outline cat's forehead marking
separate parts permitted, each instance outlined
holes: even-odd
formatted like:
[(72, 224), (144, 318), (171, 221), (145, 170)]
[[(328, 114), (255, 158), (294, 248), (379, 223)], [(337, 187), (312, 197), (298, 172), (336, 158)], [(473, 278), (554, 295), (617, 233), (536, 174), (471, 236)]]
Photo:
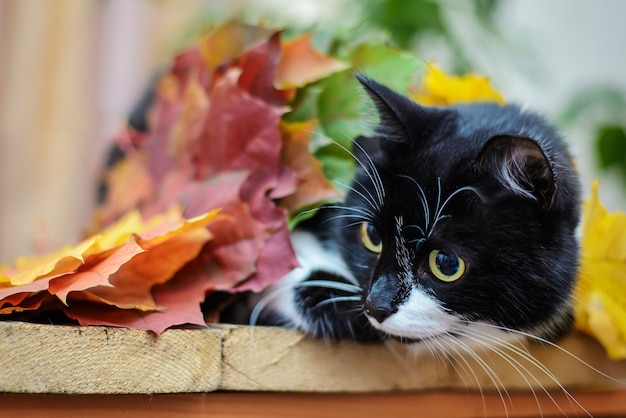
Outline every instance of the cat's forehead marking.
[(396, 246), (395, 251), (397, 264), (400, 268), (400, 272), (399, 275), (401, 280), (406, 287), (410, 288), (413, 276), (413, 261), (414, 255), (403, 235), (404, 224), (402, 216), (396, 216), (395, 219), (396, 228), (395, 241)]

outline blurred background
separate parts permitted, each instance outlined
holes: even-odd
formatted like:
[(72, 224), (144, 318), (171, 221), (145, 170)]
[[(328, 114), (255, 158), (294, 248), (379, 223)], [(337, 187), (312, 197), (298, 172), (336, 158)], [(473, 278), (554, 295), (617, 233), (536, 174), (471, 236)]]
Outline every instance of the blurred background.
[(557, 124), (572, 146), (587, 194), (592, 179), (601, 178), (601, 199), (612, 210), (626, 208), (626, 53), (623, 44), (626, 39), (626, 2), (619, 0), (534, 0), (478, 0), (454, 1), (410, 0), (185, 0), (0, 0), (0, 264), (21, 255), (44, 252), (79, 240), (90, 219), (96, 197), (96, 186), (110, 141), (158, 68), (164, 67), (173, 53), (220, 21), (234, 16), (250, 22), (297, 29), (312, 29), (334, 36), (385, 37), (391, 45), (410, 51), (422, 59), (434, 61), (450, 72), (462, 73), (471, 71), (487, 75), (508, 100), (539, 111)]

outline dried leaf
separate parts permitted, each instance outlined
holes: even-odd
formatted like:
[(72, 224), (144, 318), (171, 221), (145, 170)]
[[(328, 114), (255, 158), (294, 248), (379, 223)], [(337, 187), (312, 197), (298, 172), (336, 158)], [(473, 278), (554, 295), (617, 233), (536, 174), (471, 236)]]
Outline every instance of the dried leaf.
[[(268, 238), (264, 230), (263, 224), (256, 220), (250, 212), (247, 204), (240, 202), (231, 204), (222, 208), (222, 214), (237, 220), (234, 222), (217, 222), (208, 227), (215, 238), (207, 243), (197, 258), (186, 266), (179, 272), (178, 277), (193, 277), (196, 284), (201, 286), (204, 292), (213, 290), (232, 291), (238, 284), (254, 274), (259, 254)], [(275, 257), (282, 257), (282, 254), (275, 254)]]
[(89, 288), (85, 287), (90, 295), (105, 303), (117, 306), (124, 309), (134, 308), (144, 310), (157, 310), (158, 306), (151, 295), (151, 289), (155, 286), (166, 282), (188, 262), (196, 257), (204, 245), (210, 238), (212, 234), (203, 226), (206, 221), (214, 222), (217, 218), (212, 214), (203, 218), (203, 222), (199, 223), (196, 221), (186, 222), (179, 228), (165, 235), (145, 240), (140, 237), (137, 238), (138, 245), (144, 250), (129, 262), (123, 263), (118, 270), (111, 273), (109, 279), (110, 286), (94, 285)]
[(266, 41), (257, 45), (244, 53), (236, 62), (236, 66), (242, 69), (238, 82), (239, 87), (256, 97), (261, 99), (268, 104), (279, 107), (285, 106), (293, 97), (295, 93), (295, 89), (282, 89), (280, 90), (275, 87), (275, 82), (278, 63), (281, 51), (280, 40), (280, 32), (277, 32)]
[[(163, 310), (151, 294), (152, 288), (168, 280), (190, 260), (194, 258), (211, 237), (207, 228), (211, 223), (228, 219), (213, 211), (192, 219), (183, 220), (180, 209), (174, 208), (166, 213), (144, 222), (137, 212), (132, 212), (97, 236), (92, 237), (73, 248), (69, 248), (38, 259), (31, 259), (18, 270), (19, 276), (8, 276), (5, 285), (12, 283), (14, 278), (18, 277), (24, 283), (0, 289), (0, 313), (9, 314), (37, 308), (31, 295), (53, 295), (66, 304), (65, 313), (81, 322), (89, 323), (89, 319), (82, 319), (81, 303), (89, 301), (92, 306), (88, 318), (105, 303), (118, 307), (129, 308)], [(164, 312), (159, 318), (164, 328), (180, 324), (174, 317)], [(160, 332), (161, 324), (152, 331)], [(124, 324), (109, 323), (109, 325), (123, 326)], [(72, 301), (78, 301), (78, 306), (73, 306)]]
[(193, 150), (199, 139), (208, 108), (209, 104), (209, 100), (207, 94), (195, 76), (191, 76), (185, 85), (180, 106), (180, 113), (174, 123), (167, 149), (170, 155), (174, 159), (176, 166), (187, 165), (192, 165), (192, 160)]
[(591, 197), (586, 200), (584, 206), (582, 252), (581, 267), (575, 295), (575, 310), (576, 324), (578, 328), (592, 335), (600, 341), (612, 360), (626, 359), (626, 294), (624, 290), (626, 286), (626, 214), (619, 212), (609, 214), (598, 198), (598, 182), (593, 185)]
[[(214, 71), (224, 64), (236, 58), (253, 46), (269, 38), (276, 31), (260, 27), (248, 25), (235, 21), (231, 21), (221, 26), (210, 35), (199, 43), (198, 48), (204, 60), (204, 63), (210, 71)], [(194, 62), (193, 68), (204, 67)]]
[(300, 87), (326, 77), (335, 72), (347, 69), (348, 65), (324, 55), (312, 47), (312, 34), (308, 33), (282, 44), (282, 51), (276, 72), (275, 83), (281, 89)]
[(281, 141), (278, 123), (285, 110), (272, 107), (241, 89), (234, 80), (236, 74), (232, 72), (215, 86), (210, 98), (210, 104), (203, 131), (197, 150), (197, 178), (204, 179), (224, 171), (245, 170), (253, 170), (266, 167), (279, 167)]
[(48, 286), (48, 290), (51, 294), (56, 295), (65, 305), (67, 296), (71, 292), (80, 291), (97, 286), (111, 286), (110, 277), (135, 256), (144, 251), (136, 242), (134, 239), (130, 239), (127, 243), (119, 247), (87, 256), (84, 265), (74, 272), (51, 280)]
[(313, 122), (292, 124), (282, 123), (283, 143), (282, 158), (288, 168), (295, 172), (298, 179), (298, 186), (296, 191), (280, 200), (281, 206), (286, 207), (291, 214), (296, 214), (305, 208), (331, 201), (335, 201), (341, 199), (341, 194), (328, 180), (324, 174), (322, 163), (311, 154), (309, 145), (311, 134), (318, 123)]
[(175, 158), (171, 151), (170, 139), (174, 133), (175, 127), (181, 117), (183, 94), (185, 84), (172, 75), (168, 75), (163, 78), (157, 87), (156, 99), (151, 109), (149, 122), (150, 128), (146, 140), (141, 149), (146, 156), (145, 167), (154, 183), (158, 184), (170, 171), (176, 168)]
[[(165, 307), (160, 311), (144, 311), (137, 309), (120, 309), (114, 306), (95, 303), (91, 300), (70, 299), (71, 310), (67, 309), (65, 313), (69, 318), (76, 319), (81, 326), (94, 325), (99, 325), (129, 328), (152, 332), (158, 335), (168, 328), (178, 325), (188, 324), (202, 326), (206, 326), (200, 307), (183, 300), (177, 300), (173, 303), (167, 304), (168, 300), (155, 299), (159, 305)], [(168, 296), (176, 298), (185, 296), (172, 291)]]
[(42, 306), (52, 298), (49, 294), (42, 292), (33, 294), (25, 293), (17, 294), (2, 300), (0, 304), (0, 315), (7, 315), (38, 310), (42, 308)]
[(94, 233), (104, 225), (108, 225), (118, 219), (123, 215), (134, 209), (142, 206), (152, 198), (154, 194), (154, 184), (149, 173), (146, 169), (145, 155), (138, 152), (133, 152), (113, 166), (106, 175), (106, 182), (107, 190), (106, 199), (104, 203), (101, 207), (97, 216), (96, 224), (92, 227)]
[(288, 226), (284, 225), (275, 230), (269, 238), (261, 250), (256, 265), (256, 272), (244, 282), (231, 289), (230, 292), (241, 292), (250, 290), (256, 292), (260, 291), (299, 266), (292, 246), (291, 245)]

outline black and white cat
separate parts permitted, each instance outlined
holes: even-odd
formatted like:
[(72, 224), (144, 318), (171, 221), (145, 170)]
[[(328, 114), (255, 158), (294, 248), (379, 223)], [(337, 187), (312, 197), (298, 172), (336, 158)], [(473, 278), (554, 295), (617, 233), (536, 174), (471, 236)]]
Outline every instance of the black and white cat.
[(532, 335), (542, 339), (555, 339), (572, 327), (571, 296), (577, 273), (578, 251), (576, 232), (580, 216), (579, 182), (566, 146), (555, 130), (540, 117), (513, 106), (485, 103), (439, 108), (423, 107), (365, 76), (356, 75), (377, 107), (380, 121), (374, 135), (356, 139), (353, 151), (358, 170), (343, 203), (327, 206), (293, 232), (293, 242), (301, 266), (256, 297), (251, 323), (293, 327), (315, 336), (333, 340), (381, 341), (390, 338), (407, 342), (439, 344), (489, 341), (494, 330), (505, 335)]

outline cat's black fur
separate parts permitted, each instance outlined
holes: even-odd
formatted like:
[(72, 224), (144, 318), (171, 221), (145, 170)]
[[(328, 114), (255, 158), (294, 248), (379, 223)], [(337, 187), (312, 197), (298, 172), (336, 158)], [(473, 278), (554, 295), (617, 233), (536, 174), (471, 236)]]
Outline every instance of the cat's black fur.
[[(377, 341), (390, 337), (414, 342), (444, 336), (462, 336), (471, 323), (482, 323), (553, 339), (570, 329), (572, 321), (570, 300), (578, 265), (578, 246), (575, 232), (580, 219), (579, 181), (566, 146), (555, 130), (537, 115), (522, 111), (518, 106), (487, 103), (438, 108), (423, 107), (364, 76), (357, 76), (376, 106), (381, 121), (372, 137), (358, 139), (353, 151), (358, 162), (356, 176), (342, 204), (328, 207), (295, 231), (307, 239), (294, 241), (298, 254), (306, 259), (307, 251), (318, 251), (320, 260), (339, 256), (340, 261), (327, 259), (320, 265), (305, 260), (298, 277), (289, 277), (268, 289), (256, 313), (262, 312), (260, 322), (293, 326), (323, 338)], [(458, 256), (464, 261), (465, 272), (458, 280), (446, 282), (436, 278), (432, 270), (431, 252), (446, 266)], [(383, 242), (381, 253), (368, 250), (361, 239), (362, 222), (366, 222), (374, 240)], [(346, 283), (335, 289), (331, 282)]]

